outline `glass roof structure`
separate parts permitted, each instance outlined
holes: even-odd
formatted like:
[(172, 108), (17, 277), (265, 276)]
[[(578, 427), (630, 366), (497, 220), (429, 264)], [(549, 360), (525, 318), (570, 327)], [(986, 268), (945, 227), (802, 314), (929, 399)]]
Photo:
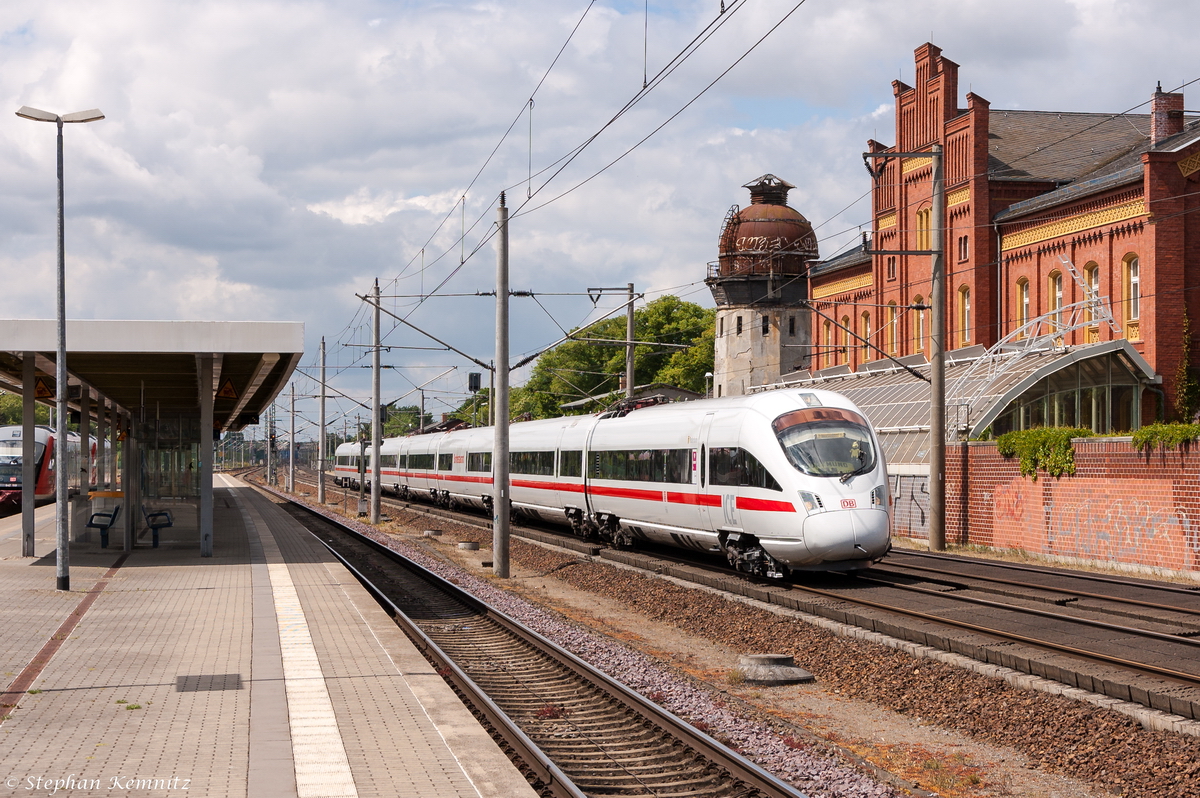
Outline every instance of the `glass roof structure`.
[[(1161, 380), (1127, 340), (1120, 339), (1077, 347), (1056, 346), (1009, 351), (986, 351), (980, 346), (946, 352), (947, 441), (967, 440), (981, 435), (990, 428), (994, 434), (1038, 426), (1084, 426), (1103, 433), (1132, 430), (1140, 426), (1142, 388)], [(816, 386), (843, 394), (859, 407), (877, 430), (888, 464), (929, 464), (930, 368), (923, 356), (918, 356), (867, 363), (854, 372), (842, 365), (811, 374), (802, 371), (786, 383), (763, 387), (758, 390)]]

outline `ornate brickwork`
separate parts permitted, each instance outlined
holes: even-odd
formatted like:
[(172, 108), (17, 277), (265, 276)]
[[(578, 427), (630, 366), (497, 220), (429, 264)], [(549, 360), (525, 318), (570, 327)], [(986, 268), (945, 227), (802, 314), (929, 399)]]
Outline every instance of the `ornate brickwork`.
[(1200, 170), (1200, 153), (1196, 153), (1183, 159), (1177, 163), (1182, 175), (1186, 177)]
[(931, 165), (932, 163), (932, 158), (907, 158), (903, 160), (902, 169), (902, 174), (905, 175)]
[(1122, 221), (1147, 214), (1144, 201), (1140, 198), (1098, 210), (1072, 216), (1003, 236), (1002, 241), (1002, 249), (1011, 249), (1067, 235), (1091, 228)]
[(820, 286), (813, 286), (812, 299), (819, 299), (851, 291), (870, 287), (874, 281), (871, 273), (866, 273), (845, 278)]
[(950, 192), (946, 195), (946, 203), (947, 207), (953, 206), (967, 202), (970, 198), (970, 191), (969, 187), (964, 187)]
[(898, 218), (897, 213), (893, 212), (880, 217), (878, 221), (877, 229), (882, 230), (896, 226)]

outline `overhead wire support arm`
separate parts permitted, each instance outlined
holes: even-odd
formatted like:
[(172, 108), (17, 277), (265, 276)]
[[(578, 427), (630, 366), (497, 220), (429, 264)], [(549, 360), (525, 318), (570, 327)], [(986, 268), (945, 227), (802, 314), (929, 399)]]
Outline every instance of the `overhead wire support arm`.
[(572, 339), (577, 335), (606, 320), (613, 314), (624, 309), (641, 297), (636, 295), (607, 313), (602, 317), (581, 327), (580, 327), (551, 344), (524, 358), (511, 366), (512, 370), (518, 369), (536, 359), (542, 354)]
[(440, 344), (447, 349), (490, 371), (493, 366), (475, 358), (414, 325), (405, 319), (374, 302), (373, 297), (355, 294), (359, 298), (369, 305), (377, 306), (380, 311), (421, 334)]

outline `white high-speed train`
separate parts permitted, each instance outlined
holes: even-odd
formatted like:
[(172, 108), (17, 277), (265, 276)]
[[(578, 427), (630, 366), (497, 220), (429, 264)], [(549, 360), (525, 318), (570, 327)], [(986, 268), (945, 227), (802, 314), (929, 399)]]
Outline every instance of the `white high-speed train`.
[[(845, 397), (825, 390), (787, 389), (739, 397), (642, 406), (596, 414), (517, 423), (510, 427), (511, 499), (514, 513), (569, 524), (576, 533), (626, 548), (641, 539), (689, 549), (721, 552), (741, 571), (778, 578), (793, 570), (853, 570), (868, 567), (889, 552), (891, 510), (886, 469), (876, 434), (858, 409)], [(407, 497), (425, 497), (443, 505), (467, 505), (491, 511), (493, 427), (388, 439), (381, 445), (381, 487)], [(347, 443), (336, 448), (335, 482), (359, 486), (361, 443)], [(376, 472), (367, 447), (366, 481)]]

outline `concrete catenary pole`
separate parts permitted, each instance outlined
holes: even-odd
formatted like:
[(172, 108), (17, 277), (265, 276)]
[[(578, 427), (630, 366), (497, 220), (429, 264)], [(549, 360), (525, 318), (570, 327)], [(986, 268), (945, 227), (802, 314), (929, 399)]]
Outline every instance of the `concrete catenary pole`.
[(378, 279), (375, 279), (373, 294), (374, 312), (373, 316), (372, 381), (372, 418), (371, 422), (373, 477), (371, 487), (370, 524), (378, 524), (380, 520), (381, 496), (381, 455), (382, 427), (380, 415), (381, 393), (381, 328), (380, 289)]
[(946, 302), (944, 257), (944, 161), (941, 145), (932, 146), (931, 278), (932, 310), (930, 351), (931, 355), (930, 458), (930, 490), (929, 549), (936, 551), (945, 550), (945, 462), (946, 440), (945, 354)]
[(265, 446), (266, 450), (266, 481), (268, 485), (274, 486), (274, 403), (268, 407), (267, 422), (267, 426)]
[(509, 435), (509, 269), (508, 211), (502, 191), (498, 211), (496, 290), (495, 406), (494, 448), (492, 461), (493, 481), (493, 573), (500, 578), (509, 578), (510, 490)]
[(325, 340), (323, 335), (320, 342), (319, 357), (320, 391), (319, 398), (319, 431), (318, 454), (319, 463), (318, 474), (318, 503), (323, 506), (326, 502), (325, 487), (325, 474), (327, 454), (326, 413), (326, 359)]
[(296, 455), (295, 432), (295, 382), (293, 381), (291, 385), (290, 406), (289, 451), (289, 460), (288, 469), (287, 488), (289, 492), (295, 492), (295, 459)]
[(632, 398), (634, 394), (634, 380), (635, 376), (634, 367), (635, 342), (634, 313), (634, 283), (627, 283), (628, 292), (626, 353), (626, 398)]

